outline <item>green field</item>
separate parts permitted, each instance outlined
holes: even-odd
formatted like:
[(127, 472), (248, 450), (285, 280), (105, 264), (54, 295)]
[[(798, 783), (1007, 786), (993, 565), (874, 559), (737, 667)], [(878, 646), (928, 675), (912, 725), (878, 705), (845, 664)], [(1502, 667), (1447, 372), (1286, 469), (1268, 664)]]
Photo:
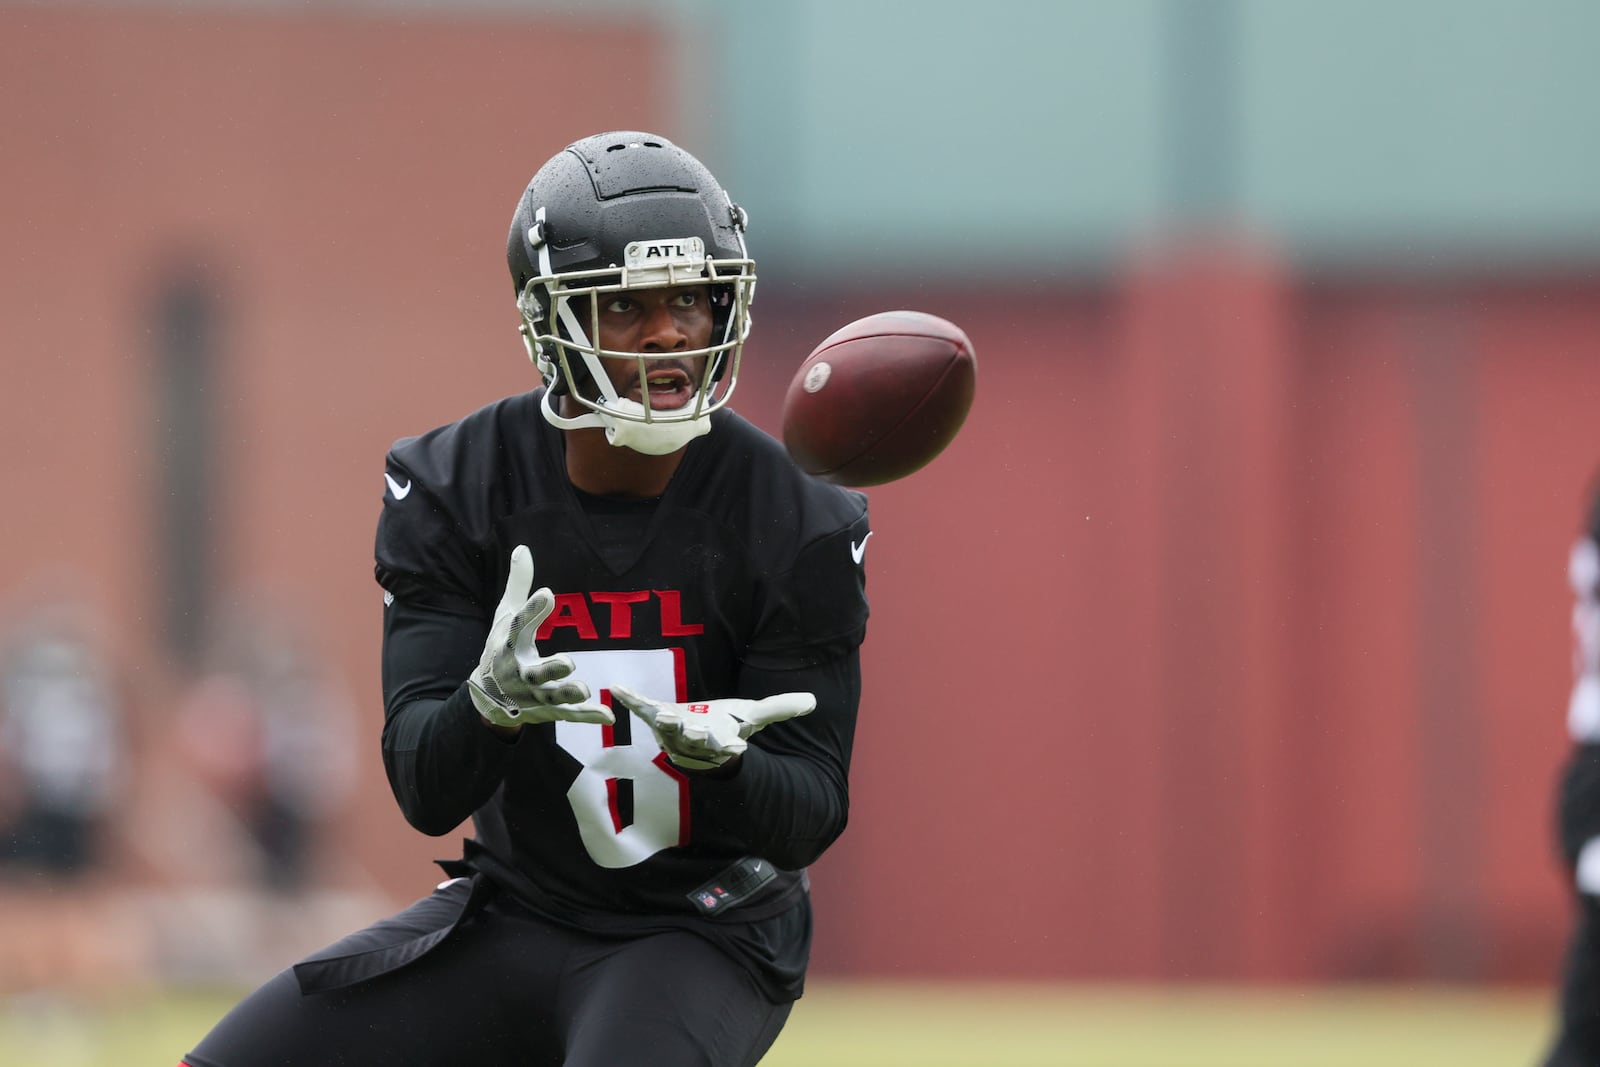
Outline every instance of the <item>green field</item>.
[[(1186, 1067), (1531, 1067), (1549, 1029), (1549, 992), (1398, 988), (1256, 990), (1028, 985), (844, 983), (814, 981), (763, 1067)], [(170, 1067), (190, 1044), (234, 1000), (234, 993), (212, 992), (129, 998), (90, 1009), (50, 998), (24, 997), (5, 1002), (0, 1019), (0, 1064), (36, 1067)]]

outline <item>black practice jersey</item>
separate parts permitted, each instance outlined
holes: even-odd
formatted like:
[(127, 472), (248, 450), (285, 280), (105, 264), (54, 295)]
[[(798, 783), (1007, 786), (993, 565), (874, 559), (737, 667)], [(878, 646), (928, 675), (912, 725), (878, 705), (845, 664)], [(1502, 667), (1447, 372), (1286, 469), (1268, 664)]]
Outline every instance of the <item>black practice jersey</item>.
[[(862, 560), (869, 531), (865, 496), (812, 479), (797, 469), (777, 442), (729, 410), (714, 414), (711, 433), (691, 443), (665, 494), (656, 502), (597, 498), (577, 491), (565, 476), (562, 435), (542, 418), (538, 391), (498, 401), (453, 424), (398, 442), (388, 454), (385, 501), (376, 537), (376, 574), (385, 591), (384, 756), (393, 790), (409, 821), (428, 834), (446, 834), (470, 816), (476, 830), (464, 863), (499, 882), (541, 913), (587, 929), (618, 934), (687, 925), (753, 960), (779, 992), (796, 993), (810, 924), (803, 871), (843, 830), (848, 809), (847, 777), (860, 687), (858, 651), (868, 617)], [(668, 762), (647, 725), (618, 706), (615, 727), (565, 722), (525, 727), (509, 742), (483, 726), (463, 684), (479, 658), (518, 543), (531, 549), (535, 587), (550, 586), (556, 607), (535, 638), (541, 654), (570, 653), (591, 692), (604, 702), (617, 682), (657, 699), (687, 701), (801, 690), (817, 694), (816, 711), (759, 732), (732, 775), (687, 773)]]

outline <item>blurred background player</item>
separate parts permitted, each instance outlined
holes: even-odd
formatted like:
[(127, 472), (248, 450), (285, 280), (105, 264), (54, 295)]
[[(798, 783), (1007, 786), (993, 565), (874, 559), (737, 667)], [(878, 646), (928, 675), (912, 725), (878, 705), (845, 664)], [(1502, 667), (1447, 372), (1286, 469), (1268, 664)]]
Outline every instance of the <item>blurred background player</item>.
[[(27, 1003), (31, 1020), (70, 1029), (80, 1024), (68, 1007), (72, 997), (110, 991), (139, 974), (139, 937), (118, 899), (117, 863), (125, 841), (115, 816), (130, 799), (133, 783), (126, 769), (133, 749), (129, 698), (102, 634), (100, 614), (89, 598), (52, 593), (42, 598), (27, 593), (0, 648), (0, 1003)], [(77, 584), (75, 573), (51, 576), (70, 588)]]
[(1569, 574), (1575, 599), (1572, 615), (1575, 681), (1569, 703), (1568, 728), (1574, 745), (1563, 776), (1559, 800), (1559, 833), (1562, 852), (1573, 880), (1577, 910), (1576, 922), (1567, 950), (1560, 994), (1558, 1028), (1555, 1043), (1543, 1061), (1544, 1067), (1592, 1067), (1600, 1062), (1600, 483), (1592, 486), (1586, 532), (1576, 540), (1570, 555)]
[(587, 137), (558, 154), (536, 173), (515, 210), (507, 250), (526, 345), (546, 384), (392, 448), (375, 553), (384, 591), (384, 758), (395, 800), (416, 829), (442, 836), (470, 817), (476, 830), (434, 894), (282, 972), (238, 1005), (186, 1059), (194, 1067), (297, 1063), (745, 1065), (762, 1058), (802, 990), (812, 930), (806, 869), (844, 830), (867, 606), (858, 546), (869, 533), (865, 497), (803, 476), (776, 441), (724, 407), (737, 381), (756, 276), (744, 242), (746, 217), (699, 161), (661, 137), (631, 131)]
[(105, 820), (118, 798), (122, 781), (117, 768), (124, 746), (124, 713), (105, 657), (76, 605), (52, 604), (22, 619), (0, 657), (0, 874), (48, 878), (53, 884), (91, 874), (105, 856)]
[[(329, 829), (350, 798), (358, 757), (347, 695), (302, 626), (289, 612), (267, 608), (253, 598), (241, 600), (216, 627), (204, 671), (188, 691), (178, 716), (179, 737), (187, 768), (198, 777), (214, 807), (212, 814), (232, 831), (235, 875), (277, 893), (295, 894), (310, 887)], [(206, 865), (217, 869), (222, 843), (211, 844)], [(185, 801), (192, 807), (201, 801), (191, 795)]]

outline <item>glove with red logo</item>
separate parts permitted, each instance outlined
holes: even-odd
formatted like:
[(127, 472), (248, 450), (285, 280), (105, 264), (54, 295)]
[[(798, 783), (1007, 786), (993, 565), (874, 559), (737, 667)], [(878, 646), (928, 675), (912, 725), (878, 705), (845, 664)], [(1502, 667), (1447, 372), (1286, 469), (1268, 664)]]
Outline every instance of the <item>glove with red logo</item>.
[(815, 696), (807, 692), (792, 692), (773, 695), (758, 700), (727, 698), (691, 703), (656, 701), (619, 686), (611, 686), (612, 698), (648, 723), (673, 765), (692, 770), (707, 770), (719, 767), (746, 750), (748, 738), (766, 726), (811, 712), (816, 706)]

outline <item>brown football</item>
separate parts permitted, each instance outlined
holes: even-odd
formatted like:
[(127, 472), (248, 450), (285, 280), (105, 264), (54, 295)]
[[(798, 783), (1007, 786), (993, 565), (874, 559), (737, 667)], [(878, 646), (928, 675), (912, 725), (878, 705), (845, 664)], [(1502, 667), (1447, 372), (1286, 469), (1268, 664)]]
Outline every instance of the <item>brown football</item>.
[(950, 444), (962, 425), (974, 399), (976, 378), (975, 352), (962, 329), (939, 316), (915, 311), (887, 311), (859, 319), (830, 334), (801, 364), (785, 395), (782, 417), (783, 443), (801, 469), (828, 481), (854, 487), (874, 486), (903, 478), (928, 464)]

